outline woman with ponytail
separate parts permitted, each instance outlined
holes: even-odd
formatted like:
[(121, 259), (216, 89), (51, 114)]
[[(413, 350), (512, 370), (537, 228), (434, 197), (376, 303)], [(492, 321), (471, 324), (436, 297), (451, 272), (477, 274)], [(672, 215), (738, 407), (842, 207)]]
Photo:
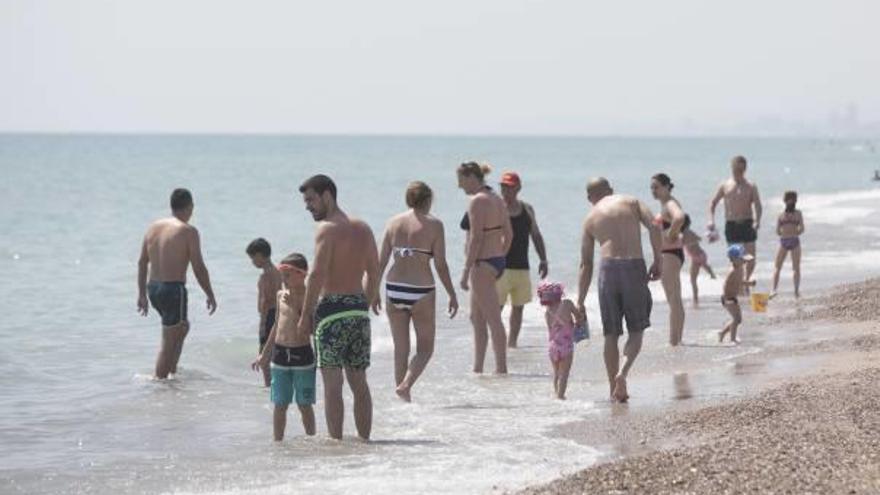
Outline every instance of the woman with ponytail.
[(661, 241), (662, 262), (661, 281), (666, 297), (670, 312), (669, 319), (669, 341), (672, 346), (676, 346), (682, 343), (685, 312), (682, 300), (680, 274), (684, 261), (684, 254), (682, 234), (686, 216), (679, 202), (671, 193), (674, 186), (669, 176), (663, 172), (652, 176), (651, 189), (653, 196), (661, 203), (661, 212), (655, 217), (655, 223), (661, 231)]
[(457, 168), (458, 186), (471, 197), (467, 212), (460, 225), (467, 232), (465, 251), (465, 266), (461, 281), (462, 290), (471, 291), (470, 306), (470, 316), (474, 331), (474, 372), (481, 374), (490, 335), (495, 356), (496, 374), (507, 374), (506, 357), (506, 345), (507, 339), (501, 316), (501, 308), (496, 288), (496, 281), (505, 269), (506, 255), (510, 247), (513, 233), (506, 205), (501, 197), (485, 184), (485, 176), (491, 172), (491, 166), (471, 161), (463, 163)]

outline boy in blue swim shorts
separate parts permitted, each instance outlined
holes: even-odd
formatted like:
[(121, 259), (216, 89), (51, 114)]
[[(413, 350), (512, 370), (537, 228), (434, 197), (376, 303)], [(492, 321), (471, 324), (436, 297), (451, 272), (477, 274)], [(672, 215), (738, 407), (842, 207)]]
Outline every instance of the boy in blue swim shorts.
[(255, 370), (269, 368), (271, 376), (271, 400), (274, 404), (273, 429), (275, 441), (282, 441), (285, 431), (287, 410), (290, 404), (295, 401), (300, 411), (304, 430), (307, 435), (315, 435), (315, 420), (313, 408), (315, 401), (316, 367), (315, 356), (311, 344), (311, 335), (298, 333), (298, 324), (303, 306), (305, 291), (305, 279), (308, 267), (305, 257), (297, 252), (284, 258), (278, 266), (285, 289), (278, 291), (276, 299), (277, 317), (262, 351), (252, 365)]

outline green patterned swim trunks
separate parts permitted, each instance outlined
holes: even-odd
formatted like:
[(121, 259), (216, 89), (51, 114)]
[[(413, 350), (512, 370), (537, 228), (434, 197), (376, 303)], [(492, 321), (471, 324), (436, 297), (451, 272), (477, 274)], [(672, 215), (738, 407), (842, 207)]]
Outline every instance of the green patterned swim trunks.
[(363, 294), (329, 294), (322, 297), (315, 310), (315, 346), (318, 367), (364, 369), (370, 365), (371, 333), (368, 302)]

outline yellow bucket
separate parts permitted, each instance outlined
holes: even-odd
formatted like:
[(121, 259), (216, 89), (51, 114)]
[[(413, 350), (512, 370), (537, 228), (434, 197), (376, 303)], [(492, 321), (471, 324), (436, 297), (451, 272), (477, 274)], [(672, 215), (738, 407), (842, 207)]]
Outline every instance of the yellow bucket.
[(754, 312), (766, 312), (769, 299), (769, 294), (761, 292), (752, 292), (750, 298), (751, 307)]

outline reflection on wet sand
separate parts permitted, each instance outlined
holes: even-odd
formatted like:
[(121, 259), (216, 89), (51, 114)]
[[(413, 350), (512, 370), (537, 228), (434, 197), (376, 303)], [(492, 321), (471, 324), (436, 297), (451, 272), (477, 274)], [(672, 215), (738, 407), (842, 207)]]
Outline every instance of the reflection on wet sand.
[(674, 399), (681, 400), (689, 399), (693, 397), (693, 393), (690, 382), (688, 373), (681, 372), (673, 374), (673, 380), (675, 391)]

